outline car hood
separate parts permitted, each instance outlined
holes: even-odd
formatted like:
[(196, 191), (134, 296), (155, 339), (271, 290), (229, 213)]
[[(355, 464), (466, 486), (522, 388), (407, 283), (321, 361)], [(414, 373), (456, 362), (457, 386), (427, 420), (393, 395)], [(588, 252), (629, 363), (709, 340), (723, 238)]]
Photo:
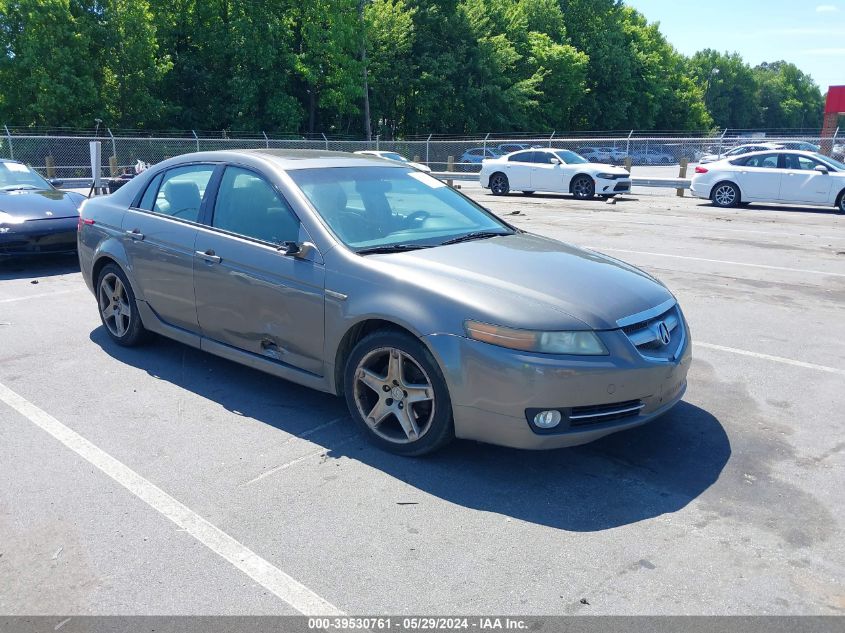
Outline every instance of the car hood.
[(598, 173), (608, 173), (628, 176), (630, 174), (624, 168), (604, 163), (591, 162), (589, 163), (578, 165), (582, 168), (588, 168)]
[(84, 198), (81, 194), (56, 190), (31, 190), (0, 191), (0, 211), (22, 221), (37, 219), (77, 217), (79, 213), (78, 208)]
[(435, 292), (463, 304), (466, 317), (517, 328), (558, 330), (569, 329), (616, 329), (618, 319), (647, 310), (672, 299), (671, 293), (661, 284), (646, 273), (621, 261), (548, 238), (526, 233), (510, 235), (396, 254), (367, 256), (377, 260), (383, 271), (419, 286), (421, 291)]

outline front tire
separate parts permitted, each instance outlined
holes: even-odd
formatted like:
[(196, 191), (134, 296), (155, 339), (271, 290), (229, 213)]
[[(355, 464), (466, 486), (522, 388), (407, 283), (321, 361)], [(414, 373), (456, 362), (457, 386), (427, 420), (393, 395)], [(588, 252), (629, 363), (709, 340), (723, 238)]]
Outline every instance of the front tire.
[(506, 175), (500, 172), (496, 172), (490, 178), (490, 188), (493, 195), (500, 196), (507, 195), (510, 190), (509, 181)]
[(434, 452), (449, 442), (454, 436), (451, 402), (447, 386), (437, 363), (426, 347), (417, 339), (406, 333), (387, 330), (375, 332), (363, 338), (353, 349), (345, 367), (344, 394), (352, 418), (371, 442), (386, 451), (405, 456), (418, 456)]
[(575, 198), (581, 200), (589, 200), (595, 197), (595, 184), (592, 178), (582, 174), (574, 179), (571, 186), (571, 191)]
[(716, 185), (713, 190), (711, 195), (711, 199), (714, 205), (721, 208), (732, 208), (738, 206), (740, 202), (740, 192), (737, 186), (729, 182), (723, 182)]
[(136, 346), (144, 342), (148, 337), (148, 333), (142, 324), (134, 293), (128, 280), (122, 269), (115, 264), (107, 264), (100, 272), (97, 282), (97, 298), (100, 317), (108, 335), (117, 344), (126, 347)]

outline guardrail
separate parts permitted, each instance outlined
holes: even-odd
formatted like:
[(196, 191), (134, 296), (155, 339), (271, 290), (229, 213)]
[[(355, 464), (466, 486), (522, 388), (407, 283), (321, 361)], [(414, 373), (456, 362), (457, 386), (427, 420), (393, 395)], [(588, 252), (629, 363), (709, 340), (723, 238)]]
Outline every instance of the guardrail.
[[(682, 178), (645, 178), (631, 177), (632, 186), (661, 188), (682, 189), (689, 189), (691, 185), (691, 180)], [(456, 172), (432, 172), (431, 175), (441, 180), (448, 181), (456, 180), (459, 181), (478, 181), (478, 173)]]

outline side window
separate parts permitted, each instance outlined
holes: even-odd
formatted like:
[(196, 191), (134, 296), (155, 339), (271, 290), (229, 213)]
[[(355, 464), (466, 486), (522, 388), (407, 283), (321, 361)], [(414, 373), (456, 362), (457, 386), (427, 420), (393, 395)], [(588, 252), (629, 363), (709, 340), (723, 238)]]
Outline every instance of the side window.
[(169, 170), (165, 172), (152, 209), (155, 212), (194, 222), (198, 221), (200, 208), (205, 192), (214, 170), (214, 165), (192, 165)]
[(148, 185), (138, 205), (138, 208), (149, 211), (153, 210), (153, 205), (163, 177), (163, 172), (154, 177)]
[(815, 169), (815, 167), (821, 164), (807, 157), (793, 154), (784, 154), (785, 164), (785, 168), (793, 170), (800, 170), (811, 171)]
[(766, 154), (764, 155), (753, 156), (746, 159), (745, 164), (746, 167), (773, 168), (778, 168), (778, 154)]
[(532, 162), (542, 164), (551, 164), (551, 159), (554, 157), (549, 152), (541, 151), (535, 151), (533, 154), (533, 158)]
[(215, 204), (212, 226), (241, 235), (271, 243), (279, 244), (286, 241), (297, 241), (299, 234), (299, 221), (287, 204), (264, 178), (251, 171), (236, 167), (227, 167), (222, 179)]
[(533, 152), (519, 152), (509, 157), (508, 162), (532, 162), (532, 156)]

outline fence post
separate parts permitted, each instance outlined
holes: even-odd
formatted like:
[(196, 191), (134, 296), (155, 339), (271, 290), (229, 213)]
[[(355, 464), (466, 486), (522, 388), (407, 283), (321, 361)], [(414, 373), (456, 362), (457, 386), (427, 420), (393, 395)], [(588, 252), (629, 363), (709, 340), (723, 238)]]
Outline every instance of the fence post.
[(55, 178), (55, 172), (56, 174), (55, 165), (55, 158), (51, 155), (47, 155), (45, 158), (45, 164), (47, 176), (48, 179), (52, 179)]
[(262, 129), (262, 134), (265, 140), (265, 146), (268, 150), (269, 148), (269, 140), (265, 132)]
[[(679, 178), (684, 180), (687, 176), (687, 172), (689, 161), (689, 159), (685, 157), (681, 159), (680, 163)], [(676, 191), (676, 195), (679, 197), (684, 197), (684, 188), (678, 188)]]
[(329, 143), (327, 138), (325, 134), (321, 132), (321, 134), (324, 140), (325, 144), (325, 148), (328, 152), (329, 148)]
[(376, 151), (379, 151), (380, 149), (380, 134), (377, 134), (376, 137)]
[(113, 151), (112, 155), (117, 158), (116, 146), (115, 139), (110, 129), (111, 128), (107, 128), (108, 133), (110, 137)]
[(109, 168), (111, 177), (116, 177), (118, 174), (118, 169), (117, 156), (113, 155), (109, 157)]
[(722, 152), (723, 140), (729, 128), (725, 128), (719, 140), (718, 155), (719, 159), (721, 159)]
[(624, 164), (625, 168), (629, 173), (630, 174), (632, 170), (632, 159), (630, 155), (626, 156), (624, 160)]
[[(454, 170), (454, 156), (447, 156), (447, 172), (452, 173)], [(453, 185), (453, 181), (450, 179), (446, 180), (447, 185), (451, 187)]]
[(549, 148), (553, 147), (552, 146), (552, 141), (556, 133), (556, 130), (554, 130), (551, 135), (549, 139)]
[(627, 138), (626, 149), (626, 153), (627, 155), (626, 160), (626, 165), (628, 168), (629, 173), (630, 171), (630, 165), (628, 160), (627, 159), (628, 158), (630, 158), (630, 144), (631, 138), (635, 130), (631, 130)]
[(490, 135), (488, 132), (483, 141), (483, 158), (485, 158), (486, 157), (487, 141)]
[(429, 151), (430, 141), (432, 137), (432, 134), (430, 133), (426, 141), (426, 164), (429, 165), (430, 161)]
[(196, 151), (199, 152), (200, 150), (200, 146), (198, 137), (195, 131), (193, 130), (191, 130), (195, 140), (196, 144)]
[(10, 159), (14, 159), (14, 154), (12, 138), (9, 129), (4, 123), (4, 127), (8, 141), (9, 147)]

